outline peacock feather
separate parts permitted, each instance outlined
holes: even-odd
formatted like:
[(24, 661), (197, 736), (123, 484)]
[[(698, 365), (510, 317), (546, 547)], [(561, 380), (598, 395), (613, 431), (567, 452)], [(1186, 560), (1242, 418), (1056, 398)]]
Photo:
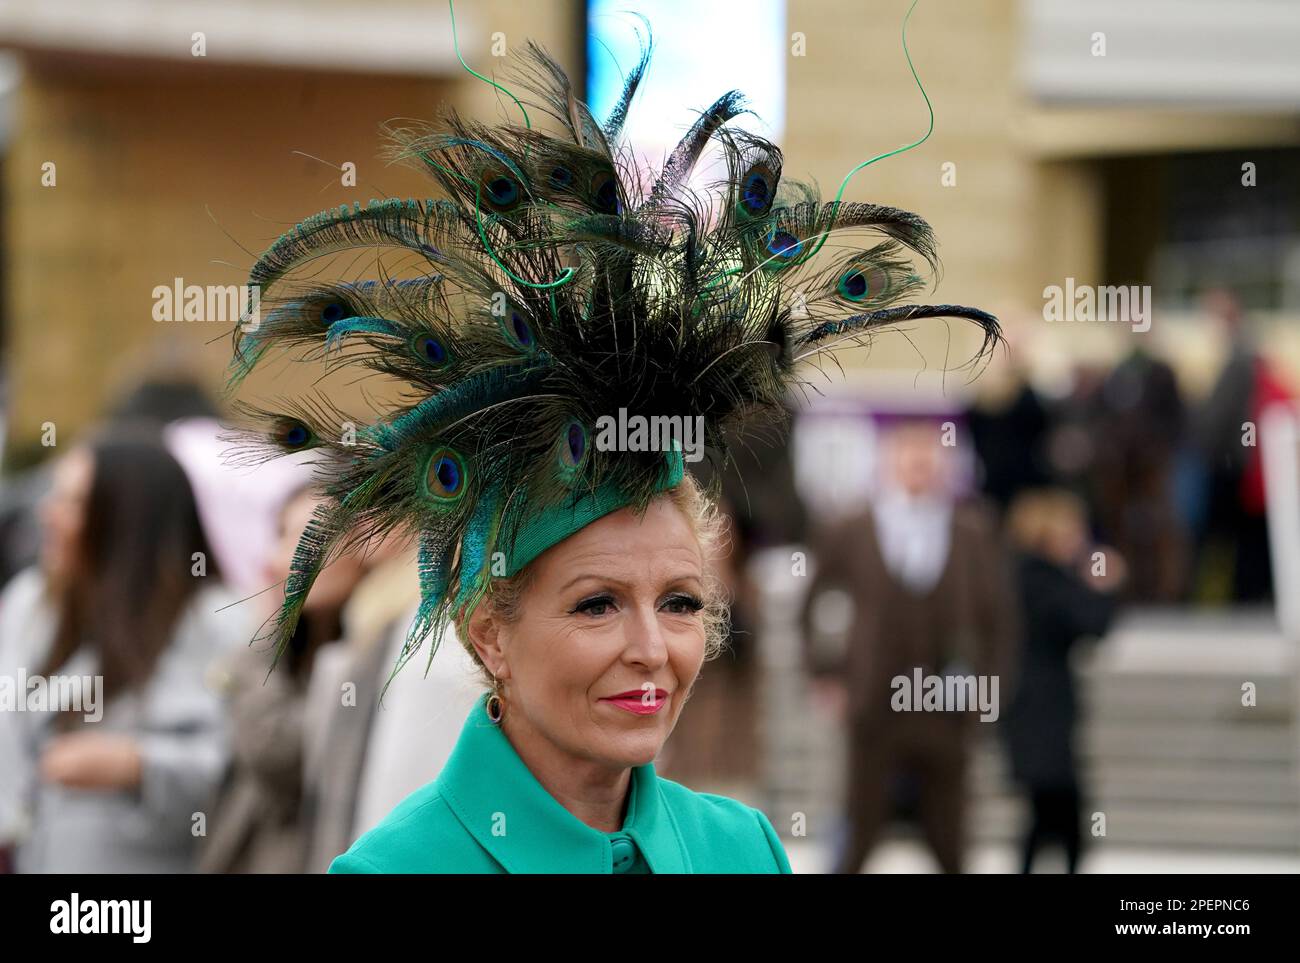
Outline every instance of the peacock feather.
[[(280, 609), (259, 637), (274, 639), (277, 656), (292, 634), (308, 591), (323, 565), (372, 539), (400, 531), (418, 540), (422, 603), (401, 661), (431, 637), (430, 657), (455, 606), (483, 594), (493, 552), (509, 555), (520, 528), (547, 505), (563, 504), (613, 484), (640, 508), (656, 491), (661, 454), (599, 451), (592, 441), (598, 418), (615, 413), (702, 416), (711, 458), (727, 458), (723, 430), (782, 410), (782, 400), (819, 358), (901, 322), (925, 318), (964, 318), (983, 328), (982, 358), (1000, 337), (996, 318), (972, 307), (907, 303), (939, 265), (932, 229), (918, 214), (874, 203), (824, 202), (815, 188), (784, 176), (781, 149), (761, 136), (726, 126), (745, 109), (742, 93), (729, 90), (705, 109), (658, 170), (643, 170), (622, 141), (621, 130), (652, 53), (648, 43), (605, 122), (594, 118), (557, 62), (530, 40), (515, 66), (514, 81), (557, 129), (553, 134), (515, 123), (483, 124), (446, 108), (435, 123), (402, 122), (386, 125), (392, 156), (424, 168), (443, 199), (373, 201), (319, 213), (290, 229), (254, 263), (248, 282), (260, 292), (258, 324), (235, 330), (230, 389), (268, 358), (290, 348), (347, 370), (367, 369), (400, 385), (399, 400), (378, 418), (357, 422), (322, 395), (271, 409), (240, 405), (249, 457), (311, 450), (325, 500), (300, 541)], [(324, 280), (339, 258), (381, 263), (380, 276), (359, 280)], [(688, 182), (708, 150), (720, 153), (726, 175), (697, 189)]]

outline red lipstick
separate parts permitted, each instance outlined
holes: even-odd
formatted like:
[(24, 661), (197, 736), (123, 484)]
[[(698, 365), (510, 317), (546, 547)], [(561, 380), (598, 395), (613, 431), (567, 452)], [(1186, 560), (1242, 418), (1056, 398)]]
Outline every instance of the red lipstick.
[(652, 695), (644, 689), (630, 690), (608, 697), (603, 697), (600, 701), (607, 702), (629, 712), (640, 715), (650, 715), (656, 713), (666, 704), (668, 694), (664, 689), (656, 688)]

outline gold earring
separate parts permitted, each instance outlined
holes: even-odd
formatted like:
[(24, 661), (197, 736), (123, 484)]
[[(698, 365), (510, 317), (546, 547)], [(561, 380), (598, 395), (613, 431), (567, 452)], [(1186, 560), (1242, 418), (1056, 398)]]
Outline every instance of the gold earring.
[(493, 673), (493, 683), (492, 692), (487, 701), (485, 706), (488, 717), (493, 724), (500, 724), (503, 716), (504, 708), (504, 703), (499, 694), (500, 684)]

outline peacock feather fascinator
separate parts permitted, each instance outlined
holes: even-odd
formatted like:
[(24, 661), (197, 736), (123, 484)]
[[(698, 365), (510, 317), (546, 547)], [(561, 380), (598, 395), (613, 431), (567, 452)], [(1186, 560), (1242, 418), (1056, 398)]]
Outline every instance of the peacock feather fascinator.
[[(501, 85), (520, 108), (524, 123), (485, 124), (444, 108), (437, 123), (402, 122), (385, 125), (394, 157), (424, 168), (441, 189), (441, 199), (377, 200), (318, 213), (290, 229), (256, 260), (249, 277), (250, 308), (235, 334), (230, 388), (279, 350), (389, 379), (399, 396), (379, 418), (355, 420), (319, 392), (270, 409), (242, 403), (239, 436), (252, 458), (310, 450), (323, 500), (297, 546), (281, 607), (258, 635), (283, 651), (318, 572), (339, 554), (395, 532), (417, 538), (421, 602), (397, 669), (429, 638), (429, 659), (454, 612), (477, 603), (494, 577), (513, 575), (544, 550), (596, 518), (626, 505), (642, 510), (653, 496), (682, 480), (684, 455), (679, 442), (653, 450), (609, 450), (596, 429), (607, 418), (702, 417), (705, 444), (715, 462), (729, 457), (722, 432), (765, 416), (781, 417), (786, 394), (804, 384), (800, 372), (839, 347), (863, 342), (883, 328), (925, 318), (964, 318), (983, 328), (979, 359), (1000, 339), (997, 319), (973, 307), (907, 303), (939, 266), (931, 227), (917, 214), (869, 202), (822, 201), (816, 189), (785, 176), (778, 145), (726, 124), (745, 110), (742, 93), (729, 90), (702, 112), (658, 169), (645, 169), (622, 143), (621, 132), (652, 55), (647, 42), (608, 118), (595, 119), (557, 62), (530, 40), (509, 75), (529, 106), (555, 123), (552, 134), (535, 129), (524, 101)], [(378, 265), (359, 280), (324, 280), (326, 266), (362, 261)], [(699, 187), (688, 182), (707, 153), (717, 174)]]

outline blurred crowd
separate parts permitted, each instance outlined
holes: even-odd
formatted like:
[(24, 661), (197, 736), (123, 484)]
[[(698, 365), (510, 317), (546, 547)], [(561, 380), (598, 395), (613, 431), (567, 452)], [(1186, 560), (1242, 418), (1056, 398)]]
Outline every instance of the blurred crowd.
[(1047, 399), (1034, 389), (1014, 350), (1004, 377), (983, 392), (963, 418), (976, 455), (976, 491), (963, 491), (940, 417), (894, 417), (881, 421), (881, 470), (865, 512), (816, 525), (806, 539), (818, 564), (802, 615), (805, 661), (819, 700), (844, 724), (847, 737), (847, 796), (834, 871), (858, 872), (892, 814), (912, 818), (942, 871), (961, 872), (968, 849), (969, 769), (975, 742), (972, 712), (899, 712), (894, 680), (914, 677), (998, 679), (1003, 699), (998, 730), (1029, 813), (1021, 840), (1020, 867), (1030, 873), (1043, 846), (1060, 846), (1069, 873), (1080, 865), (1084, 787), (1076, 736), (1081, 708), (1072, 666), (1077, 645), (1104, 637), (1122, 605), (1261, 604), (1273, 597), (1264, 479), (1258, 432), (1265, 408), (1294, 398), (1279, 370), (1254, 343), (1240, 302), (1226, 289), (1205, 291), (1204, 307), (1223, 327), (1229, 349), (1212, 389), (1202, 400), (1185, 398), (1172, 367), (1140, 342), (1109, 371), (1077, 366), (1067, 395)]
[(454, 639), (444, 640), (428, 674), (420, 663), (393, 677), (419, 597), (413, 548), (395, 539), (341, 556), (316, 580), (292, 638), (279, 654), (258, 638), (280, 605), (298, 541), (320, 504), (306, 463), (233, 467), (225, 462), (230, 440), (197, 391), (148, 383), (14, 490), (25, 496), (6, 519), (8, 580), (0, 597), (0, 676), (48, 681), (102, 677), (102, 688), (74, 707), (33, 706), (0, 712), (0, 865), (12, 872), (323, 872), (332, 860), (408, 794), (438, 775), (477, 693), (471, 661)]
[(1078, 364), (1072, 374), (1070, 391), (1061, 398), (1044, 399), (1013, 362), (1001, 386), (983, 396), (969, 414), (969, 425), (982, 468), (982, 490), (1004, 512), (1021, 491), (1046, 485), (1066, 488), (1084, 500), (1092, 530), (1132, 562), (1126, 598), (1143, 604), (1264, 603), (1273, 598), (1264, 491), (1264, 476), (1258, 429), (1266, 408), (1294, 397), (1286, 379), (1253, 339), (1246, 314), (1231, 290), (1213, 287), (1202, 294), (1203, 310), (1221, 327), (1226, 353), (1212, 388), (1204, 398), (1186, 398), (1171, 365), (1151, 351), (1146, 340), (1133, 337), (1130, 352), (1110, 369)]
[[(299, 537), (318, 507), (307, 465), (291, 463), (236, 472), (223, 465), (219, 419), (198, 390), (163, 383), (142, 385), (67, 449), (26, 475), (7, 478), (0, 510), (0, 677), (102, 677), (102, 717), (91, 722), (79, 711), (0, 711), (0, 863), (15, 872), (319, 872), (406, 795), (436, 777), (478, 692), (473, 664), (453, 635), (426, 642), (400, 674), (419, 591), (413, 546), (394, 539), (339, 558), (316, 582), (290, 644), (278, 656), (253, 638), (278, 607)], [(1230, 332), (1231, 351), (1208, 397), (1185, 399), (1169, 364), (1139, 348), (1108, 371), (1077, 370), (1070, 395), (1045, 400), (1012, 364), (1010, 386), (986, 393), (964, 415), (964, 433), (978, 456), (977, 491), (962, 488), (936, 418), (899, 414), (880, 421), (880, 475), (867, 508), (847, 518), (826, 518), (798, 498), (789, 445), (750, 441), (739, 474), (720, 479), (733, 530), (731, 556), (718, 562), (734, 598), (731, 651), (707, 668), (661, 760), (662, 774), (694, 786), (757, 776), (759, 585), (746, 562), (761, 549), (806, 544), (814, 561), (802, 619), (806, 672), (813, 697), (846, 729), (846, 796), (832, 871), (857, 872), (892, 818), (913, 819), (943, 871), (961, 872), (968, 847), (969, 772), (975, 727), (972, 712), (898, 712), (892, 680), (914, 674), (999, 679), (1000, 731), (1031, 813), (1021, 848), (1026, 873), (1044, 845), (1059, 844), (1072, 871), (1080, 859), (1083, 786), (1075, 743), (1079, 705), (1069, 659), (1077, 643), (1104, 636), (1122, 603), (1265, 602), (1272, 591), (1259, 450), (1243, 434), (1267, 404), (1290, 397), (1282, 380), (1251, 340), (1241, 309), (1228, 291), (1213, 291), (1205, 303)]]

